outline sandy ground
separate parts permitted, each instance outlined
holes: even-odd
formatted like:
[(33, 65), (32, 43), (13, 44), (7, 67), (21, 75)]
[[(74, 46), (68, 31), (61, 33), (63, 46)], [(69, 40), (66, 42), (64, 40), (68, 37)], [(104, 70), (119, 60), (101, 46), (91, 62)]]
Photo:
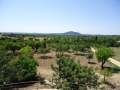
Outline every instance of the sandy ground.
[(38, 83), (36, 83), (34, 84), (33, 85), (21, 88), (17, 88), (17, 90), (45, 90), (50, 89), (52, 88), (47, 85), (42, 85)]
[(39, 75), (39, 72), (42, 76), (43, 77), (47, 79), (47, 80), (51, 80), (51, 78), (53, 74), (53, 70), (51, 69), (51, 65), (56, 63), (56, 59), (57, 59), (55, 56), (55, 52), (51, 52), (53, 53), (49, 53), (45, 55), (49, 57), (46, 59), (41, 58), (41, 56), (45, 56), (42, 54), (35, 54), (34, 57), (37, 61), (39, 64), (38, 69), (37, 67), (37, 72)]
[[(42, 54), (34, 54), (34, 58), (36, 59), (39, 64), (38, 69), (37, 67), (37, 71), (38, 75), (40, 73), (42, 77), (43, 77), (47, 80), (51, 81), (53, 73), (53, 69), (52, 71), (51, 66), (53, 63), (55, 66), (57, 58), (56, 57), (56, 53), (53, 51), (45, 55), (49, 57), (46, 59), (41, 58), (41, 56), (45, 56)], [(78, 61), (82, 64), (80, 65), (87, 66), (96, 68), (100, 68), (100, 63), (99, 65), (96, 59), (94, 55), (94, 59), (91, 59), (91, 62), (95, 62), (92, 64), (88, 64), (88, 60), (85, 56), (75, 55), (72, 53), (66, 53), (68, 52), (64, 53), (69, 56), (75, 60), (76, 62)], [(25, 89), (23, 88), (18, 90), (38, 90), (38, 88), (42, 90), (42, 89), (46, 90), (52, 88), (46, 85), (40, 85), (39, 83), (35, 83), (37, 84), (33, 84), (32, 86), (26, 87)], [(117, 84), (118, 87), (120, 84), (120, 73), (114, 73), (112, 77), (109, 79), (116, 84), (117, 82), (118, 86)], [(108, 62), (106, 65), (111, 66)], [(48, 89), (45, 89), (46, 88)]]
[[(114, 84), (117, 86), (120, 86), (120, 71), (119, 73), (114, 73), (112, 76), (112, 78), (111, 76), (109, 80)], [(119, 90), (120, 90), (120, 89), (119, 88)]]

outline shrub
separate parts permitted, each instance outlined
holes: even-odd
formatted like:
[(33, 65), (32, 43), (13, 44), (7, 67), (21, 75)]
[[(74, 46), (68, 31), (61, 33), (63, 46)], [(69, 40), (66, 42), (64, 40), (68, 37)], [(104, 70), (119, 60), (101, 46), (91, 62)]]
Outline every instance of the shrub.
[(54, 69), (53, 82), (55, 83), (55, 87), (59, 89), (66, 90), (87, 90), (87, 87), (91, 88), (92, 87), (97, 87), (97, 82), (98, 78), (95, 74), (95, 73), (92, 68), (84, 67), (79, 64), (80, 63), (75, 63), (72, 59), (68, 58), (65, 58), (64, 57), (60, 58), (57, 62), (57, 65), (56, 66), (52, 66), (53, 71)]

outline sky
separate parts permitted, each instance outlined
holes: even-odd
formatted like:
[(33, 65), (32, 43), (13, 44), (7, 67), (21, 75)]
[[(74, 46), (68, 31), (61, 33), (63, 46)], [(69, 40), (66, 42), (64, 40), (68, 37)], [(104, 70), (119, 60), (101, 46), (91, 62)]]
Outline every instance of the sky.
[(120, 35), (120, 0), (0, 0), (0, 32), (19, 32), (38, 33), (59, 33), (69, 31), (75, 31), (84, 34), (116, 34)]

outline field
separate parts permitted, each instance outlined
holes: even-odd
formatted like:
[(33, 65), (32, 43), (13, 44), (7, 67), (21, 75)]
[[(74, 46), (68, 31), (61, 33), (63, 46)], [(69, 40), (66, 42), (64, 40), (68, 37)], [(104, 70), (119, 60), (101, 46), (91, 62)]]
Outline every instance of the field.
[[(42, 72), (40, 74), (44, 77), (49, 80), (52, 78), (52, 74), (53, 72), (51, 68), (51, 65), (55, 65), (56, 63), (57, 58), (55, 52), (51, 51), (53, 52), (48, 53), (47, 56), (51, 57), (47, 59), (41, 59), (41, 54), (35, 54), (35, 56), (34, 56), (39, 63), (38, 72)], [(83, 56), (75, 55), (72, 53), (67, 53), (65, 54), (72, 58), (75, 58), (73, 59), (77, 62), (78, 61), (83, 65), (88, 66), (92, 66), (88, 64), (88, 62), (87, 58)], [(94, 67), (97, 67), (97, 65), (94, 65)]]
[[(114, 55), (115, 56), (111, 57), (119, 61), (120, 61), (120, 46), (117, 42), (120, 38), (119, 36), (67, 36), (51, 36), (47, 35), (49, 36), (36, 37), (30, 36), (26, 36), (22, 37), (20, 36), (16, 37), (6, 36), (1, 37), (0, 42), (0, 47), (1, 51), (0, 53), (0, 57), (1, 63), (0, 61), (1, 66), (1, 70), (5, 70), (5, 73), (1, 71), (0, 78), (1, 85), (4, 84), (3, 80), (4, 81), (8, 84), (13, 83), (17, 83), (31, 81), (37, 81), (37, 83), (31, 84), (28, 86), (22, 87), (16, 87), (22, 90), (31, 90), (39, 88), (39, 89), (46, 88), (56, 88), (49, 83), (51, 82), (57, 84), (57, 83), (51, 81), (56, 78), (52, 75), (58, 72), (52, 68), (52, 66), (57, 68), (57, 66), (62, 65), (57, 62), (61, 60), (63, 58), (62, 64), (68, 65), (66, 64), (72, 63), (68, 66), (64, 67), (63, 65), (63, 70), (66, 70), (66, 71), (61, 73), (67, 74), (66, 73), (66, 72), (70, 74), (73, 73), (74, 74), (75, 73), (79, 74), (81, 72), (85, 74), (87, 76), (81, 77), (85, 78), (87, 77), (92, 79), (91, 75), (95, 76), (94, 77), (98, 76), (99, 77), (98, 82), (99, 80), (100, 86), (96, 88), (99, 88), (100, 90), (103, 88), (109, 88), (109, 90), (113, 89), (114, 86), (115, 90), (120, 87), (120, 68), (117, 66), (113, 64), (108, 61), (105, 61), (104, 66), (104, 68), (102, 68), (102, 61), (98, 60), (97, 54), (91, 51), (91, 47), (93, 47), (99, 51), (99, 49), (104, 51), (100, 51), (103, 53), (108, 50), (108, 52), (106, 56), (112, 56), (111, 53), (111, 49), (114, 53)], [(79, 68), (79, 70), (83, 70), (78, 73), (75, 71)], [(70, 73), (69, 70), (73, 69), (73, 72)], [(105, 70), (111, 70), (108, 72), (109, 71), (102, 72)], [(68, 59), (67, 63), (66, 60), (64, 62), (64, 59)], [(77, 74), (73, 75), (77, 78), (79, 77), (75, 76)], [(5, 75), (4, 79), (1, 77)], [(70, 68), (67, 70), (65, 69), (67, 68), (65, 67)], [(93, 83), (91, 79), (90, 83)], [(70, 78), (74, 78), (69, 76), (68, 76)], [(96, 83), (95, 81), (96, 85), (97, 87), (97, 81)], [(8, 73), (8, 75), (4, 74)], [(13, 75), (15, 76), (13, 79)], [(82, 81), (82, 78), (78, 78), (81, 79)], [(111, 40), (111, 42), (108, 41)], [(8, 58), (3, 58), (6, 57)], [(8, 66), (3, 66), (6, 65)], [(104, 83), (103, 81), (104, 78)]]
[[(46, 55), (50, 57), (50, 58), (45, 59), (41, 59), (41, 56), (43, 55), (39, 54), (35, 54), (34, 57), (37, 61), (39, 64), (37, 72), (38, 70), (38, 74), (40, 73), (42, 76), (43, 77), (48, 80), (51, 81), (52, 76), (53, 74), (53, 70), (51, 69), (51, 65), (55, 65), (56, 63), (57, 58), (55, 53), (56, 52), (52, 51)], [(77, 62), (79, 61), (81, 65), (85, 66), (92, 67), (99, 70), (100, 69), (100, 65), (97, 61), (95, 57), (92, 59), (91, 60), (92, 63), (90, 64), (88, 64), (88, 60), (85, 56), (75, 55), (73, 54), (75, 53), (70, 53), (66, 52), (65, 54), (72, 58), (75, 58), (73, 59)], [(118, 87), (120, 84), (120, 79), (119, 75), (120, 77), (120, 71), (119, 73), (115, 73), (111, 76), (113, 77), (107, 78), (111, 81), (109, 82), (113, 81), (111, 82), (117, 84)], [(38, 84), (35, 84), (31, 87), (32, 86), (24, 88), (26, 90), (27, 89), (29, 90), (30, 89), (32, 90), (34, 86), (35, 89), (37, 87), (42, 88), (51, 88), (48, 86), (44, 86), (42, 87), (42, 86)], [(106, 66), (111, 67), (112, 65), (112, 64), (108, 62), (107, 64), (106, 62)], [(19, 90), (23, 90), (23, 88), (21, 89)]]

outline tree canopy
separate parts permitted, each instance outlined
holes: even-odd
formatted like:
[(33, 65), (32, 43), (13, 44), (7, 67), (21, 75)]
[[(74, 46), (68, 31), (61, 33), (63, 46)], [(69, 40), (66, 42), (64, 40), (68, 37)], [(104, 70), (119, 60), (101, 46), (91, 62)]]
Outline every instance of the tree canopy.
[(90, 88), (93, 87), (97, 87), (97, 82), (98, 78), (95, 74), (94, 70), (91, 68), (86, 67), (82, 66), (78, 63), (74, 62), (73, 59), (67, 58), (63, 58), (65, 57), (61, 58), (57, 61), (57, 66), (52, 66), (53, 69), (55, 73), (54, 72), (53, 81), (56, 84), (55, 87), (63, 90), (86, 90), (88, 86)]
[(103, 47), (102, 47), (98, 49), (96, 53), (96, 56), (99, 62), (101, 62), (101, 67), (103, 70), (103, 65), (104, 65), (110, 56), (111, 58), (114, 54), (111, 48)]

